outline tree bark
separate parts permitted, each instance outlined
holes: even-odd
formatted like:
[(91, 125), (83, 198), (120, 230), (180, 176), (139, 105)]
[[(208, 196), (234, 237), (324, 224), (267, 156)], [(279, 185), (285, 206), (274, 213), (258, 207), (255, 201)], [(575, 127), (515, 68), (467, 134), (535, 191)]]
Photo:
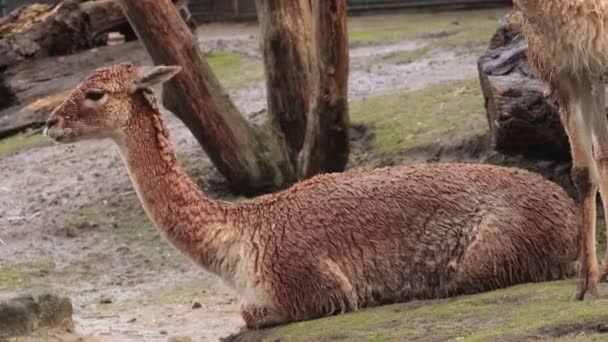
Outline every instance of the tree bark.
[(309, 108), (311, 93), (311, 66), (314, 49), (312, 42), (312, 18), (310, 4), (310, 0), (300, 0), (278, 1), (256, 0), (256, 8), (261, 31), (261, 43), (265, 65), (268, 111), (272, 127), (278, 127), (288, 147), (290, 160), (294, 166), (297, 162), (297, 156), (303, 145), (306, 127), (306, 118)]
[(318, 173), (343, 171), (348, 161), (349, 149), (348, 126), (349, 122), (348, 113), (348, 69), (349, 63), (346, 15), (346, 0), (313, 0), (313, 7), (315, 28), (316, 54), (317, 67), (314, 73), (314, 92), (313, 103), (308, 115), (305, 142), (299, 158), (299, 178), (306, 178)]
[(168, 0), (120, 0), (123, 10), (152, 58), (155, 64), (179, 65), (183, 70), (164, 86), (164, 99), (167, 108), (171, 110), (186, 124), (220, 172), (225, 176), (234, 191), (250, 195), (282, 187), (295, 180), (295, 173), (283, 145), (270, 135), (263, 136), (245, 121), (211, 70), (198, 46), (197, 40)]

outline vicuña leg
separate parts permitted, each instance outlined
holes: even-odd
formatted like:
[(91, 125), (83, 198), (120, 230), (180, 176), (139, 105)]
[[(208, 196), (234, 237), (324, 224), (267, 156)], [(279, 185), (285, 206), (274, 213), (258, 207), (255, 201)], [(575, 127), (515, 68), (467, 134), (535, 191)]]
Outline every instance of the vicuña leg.
[(597, 297), (598, 293), (598, 267), (595, 249), (596, 199), (598, 184), (597, 168), (593, 157), (592, 144), (592, 113), (585, 113), (590, 116), (585, 117), (583, 112), (584, 108), (583, 101), (589, 98), (592, 91), (591, 83), (587, 80), (572, 76), (559, 79), (561, 115), (562, 122), (569, 138), (573, 162), (572, 171), (572, 180), (578, 192), (579, 198), (579, 203), (582, 207), (583, 223), (581, 234), (580, 263), (579, 280), (575, 296), (576, 300), (583, 300), (587, 292)]
[[(608, 120), (605, 111), (605, 106), (604, 85), (602, 81), (598, 79), (593, 84), (593, 90), (592, 97), (589, 102), (594, 106), (593, 111), (593, 146), (594, 156), (598, 170), (599, 176), (599, 189), (603, 205), (605, 215), (608, 215)], [(607, 250), (603, 261), (601, 273), (599, 280), (603, 282), (608, 282), (608, 250)], [(608, 224), (608, 220), (605, 222)]]
[(254, 305), (248, 304), (241, 304), (241, 315), (245, 322), (247, 327), (251, 329), (256, 329), (268, 327), (285, 323), (288, 321), (288, 318), (272, 309), (267, 307), (262, 307)]

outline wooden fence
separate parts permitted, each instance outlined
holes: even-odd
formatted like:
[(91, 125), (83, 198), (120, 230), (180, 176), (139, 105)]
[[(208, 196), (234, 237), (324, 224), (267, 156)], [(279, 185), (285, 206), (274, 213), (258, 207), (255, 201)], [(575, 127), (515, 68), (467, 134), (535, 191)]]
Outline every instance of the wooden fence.
[[(511, 0), (347, 0), (349, 13), (357, 13), (394, 10), (433, 7), (455, 6), (473, 8), (487, 6), (506, 5), (511, 3)], [(191, 12), (197, 21), (201, 22), (218, 21), (253, 20), (256, 16), (254, 0), (190, 0), (190, 6)], [(3, 15), (24, 4), (39, 3), (53, 3), (58, 0), (0, 0), (0, 7)], [(290, 0), (267, 0), (270, 1), (292, 1)]]
[[(351, 14), (381, 11), (400, 10), (422, 8), (445, 7), (475, 8), (493, 6), (508, 5), (512, 4), (511, 0), (347, 0), (348, 10)], [(190, 6), (192, 14), (197, 21), (202, 22), (214, 21), (253, 20), (256, 16), (254, 0), (191, 0)], [(267, 0), (270, 1), (284, 1), (282, 0)]]

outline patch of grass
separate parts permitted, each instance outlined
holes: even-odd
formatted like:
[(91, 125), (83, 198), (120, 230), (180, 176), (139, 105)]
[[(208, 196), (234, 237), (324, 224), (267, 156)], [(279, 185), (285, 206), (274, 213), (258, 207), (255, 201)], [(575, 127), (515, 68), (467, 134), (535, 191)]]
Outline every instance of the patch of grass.
[(459, 32), (474, 31), (480, 28), (496, 28), (497, 19), (507, 13), (507, 9), (497, 10), (459, 11), (436, 13), (403, 13), (394, 15), (374, 16), (362, 19), (356, 17), (350, 21), (349, 42), (353, 44), (370, 44), (387, 41), (410, 38), (425, 37), (444, 34), (448, 32)]
[(20, 133), (0, 140), (0, 156), (4, 156), (35, 147), (46, 145), (50, 143), (47, 137), (39, 133)]
[(453, 50), (457, 55), (468, 54), (481, 54), (487, 47), (491, 38), (496, 31), (496, 26), (494, 23), (493, 25), (481, 26), (473, 28), (469, 30), (458, 32), (457, 34), (440, 38), (430, 44), (429, 48), (438, 49), (440, 48)]
[(40, 261), (36, 262), (30, 262), (0, 267), (0, 291), (14, 290), (26, 288), (42, 284), (44, 278), (52, 272), (55, 268), (55, 264), (51, 261)]
[(371, 97), (351, 102), (350, 107), (351, 120), (355, 124), (361, 124), (374, 127), (374, 137), (372, 142), (374, 149), (373, 153), (381, 156), (392, 155), (404, 150), (413, 149), (439, 143), (447, 143), (457, 139), (462, 140), (482, 135), (487, 132), (487, 123), (484, 116), (483, 101), (477, 79), (448, 82), (418, 90), (401, 94), (394, 94)]
[(405, 64), (413, 62), (421, 59), (426, 57), (430, 51), (430, 47), (426, 46), (412, 50), (400, 51), (396, 51), (386, 55), (382, 56), (381, 58), (384, 63), (397, 64)]
[(390, 40), (394, 40), (414, 36), (423, 32), (410, 27), (403, 27), (399, 28), (379, 28), (362, 30), (354, 31), (349, 32), (349, 42), (353, 44), (366, 44), (373, 43)]
[(217, 72), (221, 71), (225, 68), (230, 68), (237, 64), (242, 63), (243, 59), (240, 55), (235, 53), (223, 51), (213, 51), (206, 57), (208, 62), (212, 69)]
[(263, 69), (262, 62), (258, 60), (252, 60), (245, 58), (239, 54), (231, 52), (219, 51), (213, 51), (206, 55), (206, 59), (213, 71), (223, 85), (230, 91), (235, 91), (252, 85), (263, 80)]
[(469, 18), (463, 18), (457, 13), (440, 14), (435, 17), (428, 17), (414, 20), (420, 20), (418, 26), (412, 27), (408, 25), (390, 29), (380, 28), (373, 28), (365, 30), (351, 32), (351, 40), (355, 43), (373, 43), (391, 40), (414, 38), (424, 38), (425, 45), (414, 50), (398, 51), (387, 54), (376, 60), (381, 63), (403, 64), (412, 62), (430, 56), (434, 50), (451, 50), (457, 55), (464, 55), (469, 54), (478, 55), (485, 51), (489, 41), (496, 31), (497, 23), (495, 19), (490, 19), (474, 13)]
[(331, 336), (339, 335), (348, 341), (360, 340), (383, 341), (423, 340), (432, 336), (434, 340), (458, 339), (464, 341), (481, 341), (498, 340), (502, 337), (522, 336), (518, 340), (526, 340), (526, 336), (535, 336), (551, 338), (543, 332), (564, 324), (577, 323), (600, 320), (608, 316), (605, 310), (608, 299), (602, 299), (586, 302), (577, 302), (570, 300), (575, 288), (575, 281), (564, 281), (520, 285), (501, 290), (443, 300), (421, 301), (373, 308), (354, 313), (336, 316), (318, 320), (297, 323), (264, 331), (264, 341), (271, 341), (279, 339), (283, 341), (296, 341), (329, 340)]

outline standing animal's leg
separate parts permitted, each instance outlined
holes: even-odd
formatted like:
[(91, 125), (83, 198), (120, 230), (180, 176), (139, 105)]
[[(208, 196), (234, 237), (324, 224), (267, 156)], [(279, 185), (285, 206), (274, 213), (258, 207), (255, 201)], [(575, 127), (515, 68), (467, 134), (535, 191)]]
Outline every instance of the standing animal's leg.
[[(593, 144), (594, 156), (598, 170), (599, 176), (599, 189), (603, 205), (605, 215), (608, 215), (608, 121), (605, 110), (605, 103), (604, 86), (602, 81), (598, 79), (593, 83), (593, 98), (591, 102), (594, 106), (593, 111)], [(601, 282), (608, 282), (608, 249), (604, 257), (600, 278)]]
[(582, 207), (583, 223), (581, 234), (579, 280), (575, 296), (576, 300), (582, 300), (587, 292), (594, 296), (598, 296), (598, 270), (597, 257), (595, 251), (596, 199), (598, 184), (598, 177), (597, 168), (593, 157), (592, 144), (592, 133), (591, 129), (593, 113), (584, 113), (585, 107), (582, 102), (591, 98), (592, 90), (591, 83), (584, 77), (571, 76), (567, 77), (562, 77), (559, 81), (557, 90), (560, 95), (561, 119), (569, 139), (572, 157), (572, 180), (578, 192), (579, 198), (579, 203)]

